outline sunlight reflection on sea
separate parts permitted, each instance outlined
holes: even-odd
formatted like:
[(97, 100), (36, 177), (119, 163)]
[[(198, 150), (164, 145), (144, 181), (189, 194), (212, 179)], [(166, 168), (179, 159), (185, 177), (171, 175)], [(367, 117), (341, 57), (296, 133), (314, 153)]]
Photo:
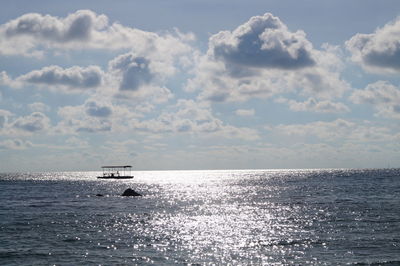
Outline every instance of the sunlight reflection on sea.
[[(1, 236), (0, 262), (22, 264), (29, 256), (35, 263), (58, 264), (69, 263), (118, 264), (141, 263), (170, 264), (183, 263), (252, 264), (308, 264), (330, 262), (335, 264), (399, 261), (399, 240), (400, 235), (399, 208), (399, 170), (274, 170), (196, 171), (136, 171), (134, 180), (97, 180), (98, 172), (1, 174), (0, 184), (2, 189), (0, 215)], [(121, 193), (129, 186), (145, 196), (133, 198), (120, 197)], [(96, 197), (100, 193), (105, 197)]]

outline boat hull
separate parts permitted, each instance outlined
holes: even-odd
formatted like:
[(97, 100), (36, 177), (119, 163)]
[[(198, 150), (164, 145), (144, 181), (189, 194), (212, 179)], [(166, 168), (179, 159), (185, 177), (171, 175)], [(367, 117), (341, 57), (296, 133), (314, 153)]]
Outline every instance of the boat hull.
[(134, 177), (132, 176), (99, 176), (96, 178), (101, 179), (131, 179)]

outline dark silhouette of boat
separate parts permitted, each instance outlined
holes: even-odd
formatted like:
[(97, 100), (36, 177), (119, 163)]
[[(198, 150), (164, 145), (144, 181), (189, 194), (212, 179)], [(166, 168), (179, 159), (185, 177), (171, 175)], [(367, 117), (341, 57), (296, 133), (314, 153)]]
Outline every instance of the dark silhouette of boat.
[(130, 179), (134, 177), (135, 176), (131, 175), (131, 170), (132, 166), (128, 165), (125, 165), (121, 166), (102, 166), (103, 175), (102, 176), (98, 176), (97, 178), (102, 179)]

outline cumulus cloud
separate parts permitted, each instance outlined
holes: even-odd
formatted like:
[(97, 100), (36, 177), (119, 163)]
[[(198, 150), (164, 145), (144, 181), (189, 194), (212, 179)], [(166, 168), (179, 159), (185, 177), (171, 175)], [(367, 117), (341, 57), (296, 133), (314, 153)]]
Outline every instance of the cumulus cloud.
[(4, 110), (0, 109), (0, 132), (6, 128), (8, 124), (9, 120), (12, 115), (12, 113), (6, 110)]
[(98, 15), (91, 11), (87, 10), (81, 10), (69, 15), (65, 18), (60, 18), (48, 15), (43, 15), (35, 13), (31, 13), (25, 14), (0, 26), (0, 35), (2, 40), (0, 43), (0, 54), (18, 54), (18, 50), (21, 54), (32, 55), (40, 55), (40, 50), (38, 46), (43, 45), (49, 47), (73, 47), (89, 41), (95, 37), (96, 33), (101, 32), (108, 25), (107, 17), (103, 15)]
[[(141, 108), (144, 113), (154, 109), (154, 104), (158, 104), (165, 103), (174, 96), (169, 88), (165, 87), (166, 82), (175, 72), (173, 65), (173, 62), (165, 62), (155, 58), (139, 56), (134, 53), (130, 52), (118, 56), (110, 61), (108, 65), (108, 71), (106, 75), (106, 80), (107, 86), (113, 88), (111, 91), (116, 99), (128, 101), (133, 104), (138, 108)], [(168, 64), (171, 63), (173, 69), (168, 69)]]
[(100, 105), (94, 101), (89, 101), (85, 103), (85, 110), (87, 115), (97, 117), (108, 117), (112, 114), (112, 110), (110, 106), (102, 105)]
[(66, 42), (80, 40), (86, 40), (90, 38), (93, 31), (104, 29), (108, 22), (106, 16), (102, 15), (99, 16), (88, 10), (81, 10), (69, 15), (66, 19), (62, 19), (48, 15), (43, 15), (35, 13), (26, 14), (16, 19), (9, 22), (2, 27), (6, 37), (25, 36), (30, 36), (47, 40), (59, 42)]
[(29, 133), (34, 133), (41, 132), (47, 130), (50, 126), (50, 120), (47, 116), (42, 113), (38, 112), (35, 112), (27, 116), (17, 118), (12, 124), (12, 128), (22, 132)]
[(147, 58), (134, 56), (132, 53), (128, 53), (119, 56), (112, 60), (109, 64), (109, 69), (118, 73), (122, 76), (119, 88), (121, 90), (137, 90), (143, 85), (148, 84), (154, 79), (155, 73), (153, 73), (149, 66), (150, 62)]
[(377, 115), (380, 116), (400, 119), (400, 89), (386, 81), (379, 81), (374, 83), (370, 84), (364, 89), (354, 91), (350, 98), (354, 103), (359, 104), (369, 104), (374, 106), (377, 111)]
[(306, 38), (304, 32), (300, 31), (294, 32), (290, 32), (284, 24), (276, 17), (269, 13), (267, 13), (262, 16), (255, 16), (232, 32), (228, 31), (222, 31), (210, 38), (210, 45), (211, 51), (216, 58), (220, 58), (229, 64), (236, 64), (240, 66), (245, 66), (261, 68), (296, 69), (307, 67), (315, 64), (312, 54), (312, 45)]
[(259, 139), (259, 135), (257, 131), (253, 129), (241, 127), (241, 128), (228, 125), (213, 115), (208, 104), (196, 102), (192, 100), (186, 100), (180, 99), (175, 106), (172, 106), (171, 110), (162, 112), (157, 118), (144, 121), (142, 121), (136, 125), (136, 129), (157, 133), (167, 132), (168, 133), (192, 133), (207, 137), (208, 136), (216, 136), (228, 138), (233, 138), (249, 140), (254, 140)]
[(377, 29), (374, 33), (368, 34), (356, 34), (351, 39), (346, 42), (346, 47), (352, 54), (352, 60), (362, 65), (366, 70), (374, 72), (390, 72), (398, 73), (400, 70), (400, 41), (399, 37), (400, 33), (400, 18), (397, 18), (396, 20), (387, 24), (383, 27)]
[(101, 85), (104, 72), (97, 66), (82, 67), (76, 66), (69, 68), (64, 69), (58, 66), (51, 66), (45, 67), (39, 70), (35, 70), (28, 73), (17, 78), (17, 81), (22, 82), (33, 84), (46, 87), (51, 88), (59, 86), (70, 89), (69, 91), (84, 89), (88, 89), (97, 87)]
[(55, 132), (63, 134), (76, 134), (80, 132), (91, 133), (123, 132), (134, 126), (130, 125), (135, 123), (140, 115), (136, 112), (135, 108), (104, 101), (104, 99), (90, 98), (83, 104), (75, 106), (64, 106), (59, 108), (58, 115), (61, 119), (55, 128)]
[(341, 54), (339, 48), (324, 44), (320, 50), (314, 49), (302, 31), (290, 32), (286, 26), (279, 18), (268, 13), (262, 16), (253, 17), (247, 22), (232, 31), (223, 31), (218, 33), (210, 38), (208, 51), (206, 55), (196, 57), (194, 75), (187, 83), (186, 90), (191, 91), (200, 90), (199, 99), (209, 101), (245, 101), (251, 98), (268, 98), (278, 94), (290, 92), (299, 92), (303, 95), (327, 99), (341, 96), (350, 86), (340, 78), (340, 74), (342, 63), (340, 58)]
[[(96, 88), (96, 94), (106, 97), (114, 96), (120, 100), (130, 101), (130, 103), (144, 112), (154, 109), (154, 105), (166, 102), (173, 97), (171, 90), (165, 86), (168, 79), (182, 69), (186, 69), (192, 65), (191, 55), (194, 50), (190, 44), (195, 38), (193, 34), (185, 34), (176, 29), (172, 31), (160, 33), (147, 32), (135, 28), (127, 27), (115, 22), (111, 24), (105, 15), (100, 15), (88, 10), (80, 10), (63, 18), (39, 14), (26, 14), (0, 26), (0, 54), (14, 55), (35, 55), (44, 51), (76, 50), (91, 49), (123, 50), (125, 52), (109, 62), (109, 67), (105, 73), (98, 66), (62, 68), (58, 66), (50, 66), (37, 70), (32, 71), (15, 79), (19, 86), (30, 84), (56, 91), (67, 93), (79, 93), (83, 91), (92, 92), (90, 89)], [(0, 74), (0, 83), (12, 81), (5, 72)], [(100, 127), (107, 130), (111, 127)], [(92, 108), (88, 112), (94, 114)]]
[(199, 99), (202, 100), (215, 102), (234, 101), (245, 101), (251, 98), (268, 98), (272, 96), (289, 90), (283, 75), (279, 71), (273, 70), (266, 73), (253, 73), (250, 77), (244, 76), (240, 77), (231, 75), (224, 63), (209, 57), (207, 55), (198, 59), (194, 77), (188, 80), (185, 90), (190, 91), (200, 90)]
[(205, 132), (214, 132), (219, 130), (222, 125), (222, 121), (214, 117), (206, 104), (199, 104), (192, 100), (184, 100), (180, 99), (176, 105), (170, 108), (170, 111), (163, 111), (157, 118), (145, 121), (142, 121), (140, 125), (138, 125), (139, 129), (146, 130), (153, 132), (190, 132), (194, 131)]
[(23, 150), (32, 147), (33, 145), (31, 142), (22, 140), (20, 139), (7, 139), (9, 140), (0, 141), (0, 149), (11, 150)]
[[(0, 90), (1, 88), (2, 87), (17, 88), (21, 86), (20, 82), (19, 82), (15, 80), (11, 77), (10, 77), (6, 71), (0, 71)], [(1, 94), (1, 90), (0, 92)], [(0, 98), (1, 100), (1, 96)]]
[(338, 102), (333, 102), (328, 100), (324, 100), (320, 101), (312, 97), (303, 102), (296, 101), (283, 98), (278, 99), (277, 102), (285, 103), (289, 105), (290, 110), (297, 111), (308, 111), (320, 113), (340, 113), (349, 112), (350, 110), (347, 106), (342, 103)]
[(11, 85), (13, 81), (12, 80), (5, 71), (1, 71), (0, 74), (0, 86), (5, 85), (5, 86), (10, 85)]
[[(300, 88), (300, 94), (307, 96), (312, 96), (316, 98), (323, 99), (329, 99), (341, 97), (345, 91), (349, 90), (351, 87), (346, 81), (342, 79), (339, 71), (333, 71), (328, 68), (330, 67), (318, 66), (309, 71), (309, 69), (299, 72), (295, 72), (287, 73), (285, 79), (288, 85), (287, 86), (293, 90), (296, 90), (296, 88)], [(323, 57), (327, 55), (327, 53), (324, 53)], [(329, 58), (333, 55), (328, 55)]]
[(99, 107), (98, 103), (92, 102), (87, 102), (86, 104), (78, 106), (65, 106), (58, 109), (58, 114), (61, 118), (61, 120), (56, 127), (55, 131), (59, 133), (66, 134), (75, 134), (79, 132), (92, 133), (111, 132), (113, 124), (111, 119), (109, 119), (109, 115), (104, 115), (109, 112), (112, 113), (111, 109), (108, 109), (108, 107)]
[(172, 58), (177, 54), (186, 52), (191, 49), (186, 43), (193, 40), (193, 34), (184, 34), (177, 31), (174, 33), (167, 33), (162, 35), (124, 26), (118, 23), (109, 23), (107, 16), (98, 14), (89, 10), (79, 10), (63, 18), (35, 13), (31, 13), (25, 14), (0, 26), (0, 54), (15, 55), (42, 56), (44, 52), (43, 48), (50, 49), (105, 49), (109, 50), (122, 49), (131, 49), (137, 53), (142, 55), (147, 54)]
[[(63, 68), (53, 65), (38, 70), (34, 70), (18, 77), (14, 80), (9, 80), (14, 84), (18, 84), (14, 87), (20, 87), (24, 85), (31, 84), (54, 91), (66, 93), (80, 93), (84, 91), (101, 88), (102, 94), (108, 97), (113, 94), (117, 97), (124, 98), (135, 98), (143, 103), (145, 99), (149, 100), (153, 102), (162, 103), (173, 97), (171, 91), (163, 86), (167, 78), (174, 74), (174, 70), (168, 70), (166, 66), (169, 62), (162, 62), (152, 59), (146, 57), (138, 56), (133, 53), (126, 53), (116, 57), (109, 62), (107, 71), (103, 72), (99, 67), (94, 65), (86, 67), (75, 66), (68, 68)], [(8, 79), (8, 76), (4, 76)]]
[(50, 110), (50, 107), (45, 104), (41, 102), (35, 102), (33, 103), (28, 105), (28, 106), (31, 111), (38, 112), (42, 112), (42, 113), (46, 112)]

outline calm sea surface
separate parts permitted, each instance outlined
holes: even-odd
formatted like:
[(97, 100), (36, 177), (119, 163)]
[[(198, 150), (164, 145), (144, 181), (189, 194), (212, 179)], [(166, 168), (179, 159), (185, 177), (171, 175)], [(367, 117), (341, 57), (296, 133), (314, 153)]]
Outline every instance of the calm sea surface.
[[(40, 173), (24, 173), (0, 174), (0, 265), (55, 265), (176, 264), (299, 264), (303, 265), (314, 264), (400, 264), (400, 169), (366, 170), (351, 170), (266, 170), (216, 171), (158, 171), (136, 172), (134, 180), (97, 180), (97, 172)], [(132, 198), (119, 196), (129, 186), (145, 196)], [(105, 197), (96, 197), (99, 192)]]

